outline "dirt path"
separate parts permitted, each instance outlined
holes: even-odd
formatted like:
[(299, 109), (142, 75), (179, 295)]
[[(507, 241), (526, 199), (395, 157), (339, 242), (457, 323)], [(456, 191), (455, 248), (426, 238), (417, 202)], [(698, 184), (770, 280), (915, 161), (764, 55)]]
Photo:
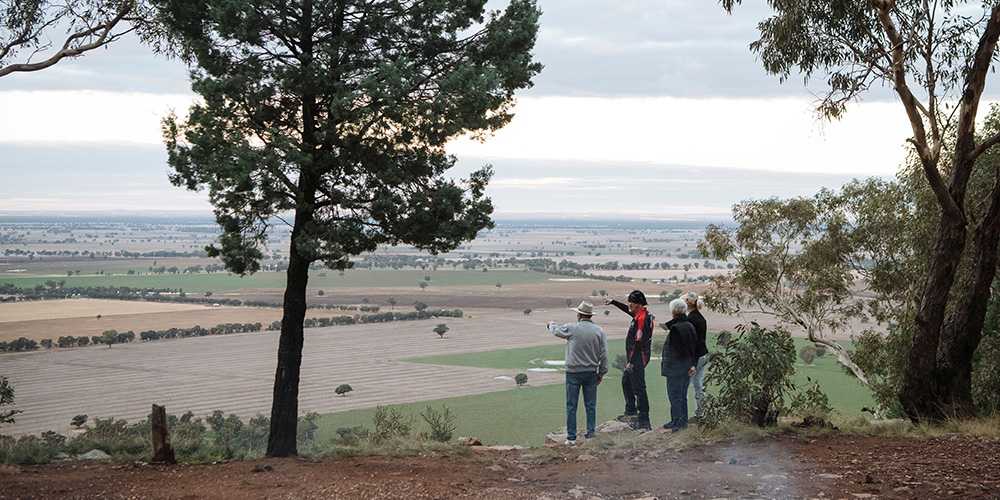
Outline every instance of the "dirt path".
[(795, 436), (782, 436), (748, 444), (730, 440), (709, 445), (674, 449), (669, 436), (638, 451), (599, 452), (586, 447), (473, 452), (471, 456), (431, 457), (366, 457), (332, 460), (267, 459), (223, 464), (162, 466), (139, 463), (114, 464), (77, 461), (23, 468), (0, 468), (0, 497), (13, 500), (88, 499), (158, 499), (199, 498), (226, 500), (261, 499), (462, 499), (466, 498), (559, 500), (568, 499), (789, 499), (812, 498), (839, 499), (891, 499), (1000, 498), (1000, 443), (958, 436), (935, 439), (862, 437), (834, 434), (807, 439)]

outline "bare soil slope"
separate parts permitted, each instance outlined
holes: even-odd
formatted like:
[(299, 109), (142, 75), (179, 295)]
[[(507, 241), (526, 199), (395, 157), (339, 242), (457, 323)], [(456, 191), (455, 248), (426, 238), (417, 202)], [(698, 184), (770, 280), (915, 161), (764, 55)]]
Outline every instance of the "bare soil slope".
[(624, 452), (597, 452), (586, 447), (474, 452), (471, 456), (386, 458), (372, 457), (321, 460), (273, 459), (206, 465), (164, 465), (99, 463), (76, 461), (52, 465), (0, 469), (0, 497), (13, 500), (84, 499), (330, 499), (430, 498), (441, 499), (614, 499), (877, 498), (881, 499), (1000, 498), (1000, 443), (959, 436), (931, 439), (859, 437), (834, 433), (810, 439), (785, 435), (750, 444), (730, 441), (684, 449), (652, 449)]

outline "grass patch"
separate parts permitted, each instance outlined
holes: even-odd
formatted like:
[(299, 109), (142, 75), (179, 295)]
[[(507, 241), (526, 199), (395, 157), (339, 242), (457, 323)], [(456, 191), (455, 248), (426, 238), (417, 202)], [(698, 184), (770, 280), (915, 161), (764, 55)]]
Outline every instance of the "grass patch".
[[(813, 382), (819, 382), (821, 390), (827, 394), (831, 406), (844, 418), (853, 418), (869, 414), (860, 411), (864, 406), (873, 407), (875, 403), (870, 391), (853, 376), (845, 373), (836, 359), (830, 354), (816, 359), (810, 366), (803, 363), (796, 364), (795, 387), (805, 387)], [(543, 360), (563, 360), (565, 355), (565, 344), (441, 356), (414, 358), (406, 360), (410, 362), (454, 366), (484, 367), (502, 370), (525, 371), (531, 368), (546, 367)], [(646, 368), (646, 380), (654, 422), (657, 414), (664, 415), (668, 410), (665, 392), (665, 379), (660, 376), (660, 361), (654, 358)], [(600, 385), (603, 390), (610, 383), (618, 389), (618, 395), (609, 394), (603, 401), (599, 394), (598, 412), (611, 399), (617, 402), (614, 406), (616, 413), (624, 407), (624, 400), (621, 394), (619, 372), (613, 368), (609, 373), (613, 378)], [(624, 354), (624, 340), (611, 340), (609, 344), (609, 356), (612, 361), (619, 355)], [(689, 413), (693, 416), (694, 398), (693, 389), (689, 393)], [(810, 343), (804, 339), (794, 339), (797, 350)], [(716, 333), (709, 333), (709, 349), (714, 349)], [(665, 335), (655, 334), (654, 341), (663, 340)], [(530, 385), (532, 372), (527, 372)], [(850, 343), (844, 342), (847, 348), (853, 347)], [(660, 353), (653, 353), (655, 358)]]

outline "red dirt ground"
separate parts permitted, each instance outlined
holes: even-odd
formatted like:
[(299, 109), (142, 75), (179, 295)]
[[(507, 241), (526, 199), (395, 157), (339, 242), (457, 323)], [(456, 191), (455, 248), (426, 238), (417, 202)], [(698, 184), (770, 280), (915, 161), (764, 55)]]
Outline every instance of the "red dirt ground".
[(771, 498), (876, 499), (1000, 498), (1000, 442), (956, 435), (939, 438), (884, 438), (834, 433), (815, 437), (784, 435), (749, 444), (731, 440), (688, 448), (649, 447), (639, 450), (601, 452), (586, 446), (501, 451), (485, 450), (451, 456), (371, 457), (317, 460), (271, 459), (203, 465), (160, 465), (74, 461), (22, 468), (0, 468), (0, 498), (9, 499), (327, 499), (405, 499), (416, 498), (441, 499), (481, 498), (488, 499), (730, 499)]

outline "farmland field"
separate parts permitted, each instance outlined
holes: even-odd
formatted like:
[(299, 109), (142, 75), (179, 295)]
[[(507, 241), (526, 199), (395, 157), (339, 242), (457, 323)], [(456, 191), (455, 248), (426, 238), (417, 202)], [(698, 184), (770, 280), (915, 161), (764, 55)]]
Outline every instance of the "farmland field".
[[(375, 405), (403, 405), (413, 415), (428, 405), (447, 405), (458, 417), (460, 433), (474, 433), (491, 443), (534, 443), (562, 424), (562, 373), (529, 372), (529, 386), (518, 389), (509, 377), (535, 366), (541, 358), (561, 359), (565, 343), (549, 335), (544, 325), (549, 320), (564, 322), (575, 318), (567, 308), (589, 299), (597, 308), (596, 322), (606, 329), (612, 354), (620, 353), (629, 317), (602, 303), (604, 295), (621, 300), (635, 288), (645, 291), (658, 324), (668, 318), (667, 306), (656, 298), (661, 294), (707, 290), (706, 275), (725, 271), (722, 263), (705, 261), (693, 252), (700, 230), (688, 229), (527, 225), (515, 227), (502, 225), (448, 254), (432, 257), (409, 248), (385, 249), (362, 258), (373, 269), (311, 270), (308, 297), (310, 307), (306, 316), (316, 318), (361, 314), (360, 306), (405, 313), (421, 303), (432, 309), (462, 309), (465, 317), (307, 329), (299, 410), (322, 413), (320, 433), (368, 422)], [(213, 326), (225, 323), (271, 323), (281, 318), (280, 308), (213, 305), (226, 299), (281, 304), (285, 273), (267, 269), (245, 278), (203, 269), (219, 262), (193, 254), (210, 241), (211, 226), (64, 228), (47, 225), (3, 225), (0, 217), (0, 249), (7, 245), (0, 267), (0, 284), (14, 289), (57, 292), (65, 287), (122, 287), (166, 289), (208, 302), (204, 304), (84, 299), (80, 298), (0, 303), (0, 341), (99, 335), (108, 329), (123, 332)], [(262, 332), (113, 345), (47, 349), (35, 352), (0, 354), (0, 375), (8, 376), (16, 389), (17, 424), (3, 426), (4, 433), (68, 432), (71, 418), (78, 414), (134, 420), (145, 417), (154, 402), (179, 415), (189, 410), (202, 417), (217, 409), (245, 418), (269, 413), (278, 333)], [(856, 391), (829, 356), (798, 369), (800, 374), (836, 381), (822, 387), (841, 412), (852, 417), (871, 396)], [(526, 270), (532, 258), (608, 267), (590, 273), (617, 277), (612, 282)], [(614, 417), (621, 409), (620, 383), (613, 371), (600, 389), (600, 418)], [(774, 318), (749, 314), (739, 317), (707, 311), (710, 330), (725, 330), (752, 319), (771, 326)], [(666, 399), (654, 360), (648, 378), (655, 418), (666, 413)], [(272, 267), (284, 257), (278, 245), (262, 263)], [(332, 389), (345, 382), (355, 389), (347, 396), (337, 397)], [(447, 323), (450, 331), (441, 339), (432, 330), (437, 323)], [(115, 252), (128, 250), (142, 256), (124, 258)], [(837, 332), (833, 337), (847, 340), (851, 330)]]

